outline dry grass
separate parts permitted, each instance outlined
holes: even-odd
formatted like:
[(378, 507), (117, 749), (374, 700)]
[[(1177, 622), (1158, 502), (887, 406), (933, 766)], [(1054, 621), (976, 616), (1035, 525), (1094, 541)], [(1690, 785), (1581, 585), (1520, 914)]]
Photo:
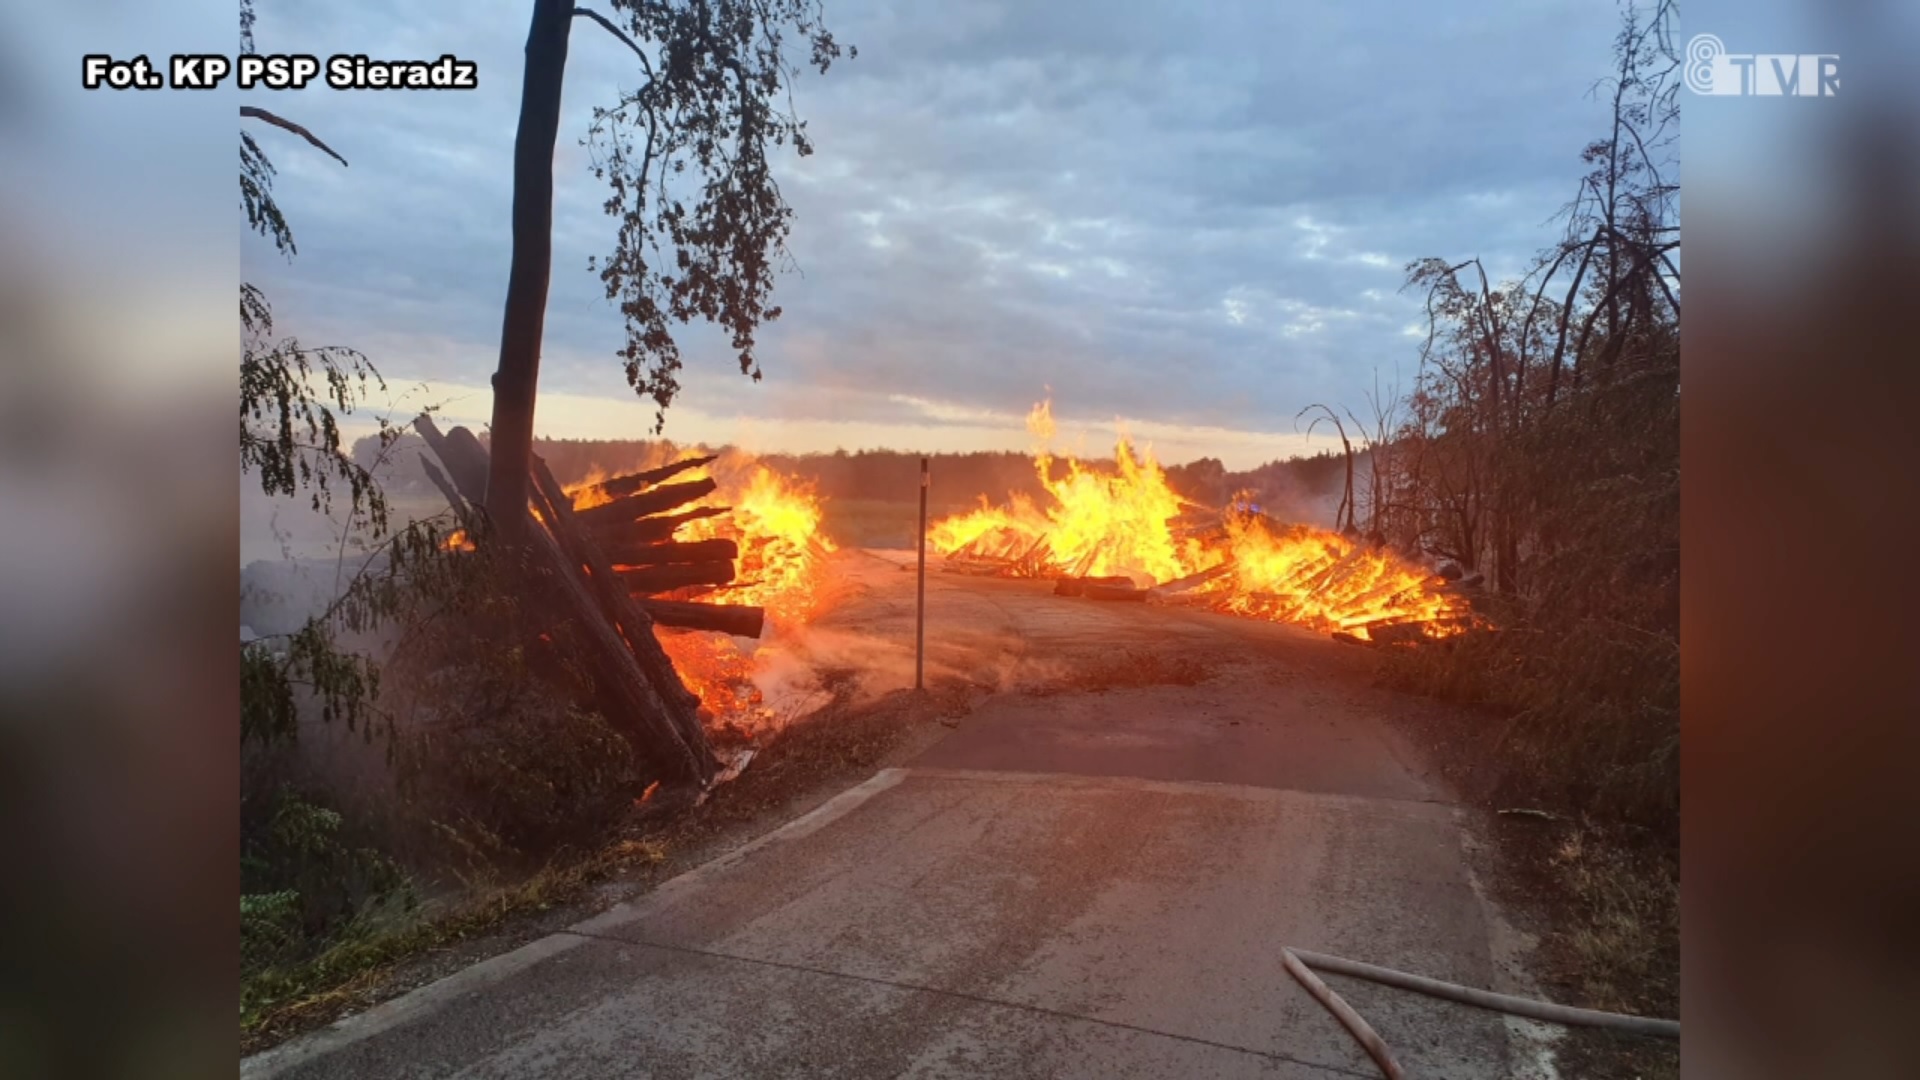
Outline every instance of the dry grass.
[[(1568, 832), (1547, 857), (1549, 881), (1563, 896), (1556, 928), (1542, 938), (1541, 956), (1553, 978), (1583, 1006), (1625, 1013), (1670, 1018), (1679, 1016), (1679, 867), (1672, 849), (1636, 842), (1619, 834), (1584, 828)], [(1560, 1071), (1567, 1076), (1637, 1080), (1679, 1077), (1679, 1056), (1676, 1042), (1573, 1028), (1557, 1053)]]
[(240, 1018), (241, 1051), (246, 1054), (388, 997), (397, 966), (410, 958), (450, 947), (488, 933), (515, 917), (546, 911), (581, 896), (588, 887), (626, 869), (660, 864), (668, 854), (661, 844), (624, 839), (585, 855), (566, 858), (518, 883), (417, 913), (413, 918), (384, 925), (370, 925), (349, 935), (310, 960), (257, 972), (242, 980)]

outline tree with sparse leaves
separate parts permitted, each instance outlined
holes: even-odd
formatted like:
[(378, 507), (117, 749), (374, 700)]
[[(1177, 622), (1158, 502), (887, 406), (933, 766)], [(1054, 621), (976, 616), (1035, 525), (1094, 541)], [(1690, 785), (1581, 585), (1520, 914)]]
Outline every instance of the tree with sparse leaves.
[(1470, 634), (1422, 654), (1430, 668), (1414, 684), (1509, 707), (1517, 714), (1509, 741), (1563, 761), (1568, 787), (1650, 816), (1673, 811), (1678, 798), (1680, 330), (1677, 5), (1670, 0), (1624, 4), (1613, 73), (1598, 86), (1612, 104), (1607, 133), (1582, 149), (1586, 171), (1562, 216), (1565, 231), (1520, 280), (1494, 284), (1479, 259), (1423, 259), (1408, 266), (1408, 284), (1426, 295), (1430, 331), (1386, 468), (1380, 519), (1393, 539), (1451, 557), (1487, 575), (1500, 633)]
[(576, 18), (589, 19), (637, 56), (641, 82), (612, 105), (596, 108), (586, 141), (596, 176), (611, 186), (605, 209), (618, 223), (614, 250), (592, 264), (626, 321), (626, 342), (620, 353), (629, 386), (656, 405), (656, 433), (678, 389), (683, 357), (673, 328), (700, 319), (726, 329), (743, 373), (759, 380), (756, 330), (781, 314), (770, 302), (774, 269), (783, 251), (792, 215), (772, 174), (769, 151), (790, 144), (803, 157), (813, 150), (789, 91), (798, 69), (788, 51), (804, 43), (806, 64), (824, 73), (843, 51), (824, 24), (820, 0), (612, 0), (613, 18), (562, 0), (534, 0), (515, 150), (512, 263), (495, 388), (488, 504), (500, 528), (512, 528), (525, 501), (539, 363), (551, 264), (552, 172), (570, 30)]

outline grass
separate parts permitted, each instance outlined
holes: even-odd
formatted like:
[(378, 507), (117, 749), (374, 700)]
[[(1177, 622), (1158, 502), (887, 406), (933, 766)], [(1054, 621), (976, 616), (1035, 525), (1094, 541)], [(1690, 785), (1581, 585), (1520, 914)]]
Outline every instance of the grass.
[[(1525, 809), (1534, 815), (1496, 818), (1510, 900), (1539, 913), (1543, 920), (1534, 961), (1549, 996), (1570, 1005), (1668, 1019), (1679, 1016), (1679, 898), (1677, 734), (1678, 657), (1669, 639), (1591, 622), (1553, 635), (1521, 626), (1381, 653), (1380, 675), (1384, 684), (1474, 707), (1434, 712), (1419, 721), (1429, 747), (1463, 798), (1488, 810)], [(1588, 1079), (1654, 1080), (1679, 1076), (1678, 1046), (1672, 1041), (1571, 1027), (1555, 1051), (1560, 1075)]]
[[(1549, 877), (1562, 895), (1556, 927), (1541, 939), (1541, 958), (1552, 976), (1589, 1008), (1670, 1019), (1679, 1015), (1679, 868), (1676, 850), (1617, 831), (1582, 827), (1563, 836), (1548, 857)], [(1679, 1077), (1678, 1043), (1589, 1029), (1572, 1029), (1556, 1055), (1562, 1075), (1662, 1080)]]
[(667, 851), (658, 844), (624, 838), (582, 858), (558, 863), (513, 886), (497, 889), (437, 912), (423, 912), (408, 921), (383, 925), (372, 918), (345, 932), (337, 942), (309, 960), (261, 970), (242, 977), (240, 1021), (242, 1052), (257, 1049), (283, 1036), (376, 1000), (397, 963), (423, 953), (443, 949), (491, 931), (517, 916), (544, 911), (579, 897), (587, 887), (630, 867), (662, 863)]
[(966, 711), (965, 689), (936, 685), (925, 702), (903, 692), (855, 706), (844, 696), (782, 730), (759, 750), (751, 766), (698, 807), (676, 812), (657, 807), (633, 814), (611, 831), (603, 846), (559, 860), (513, 885), (492, 889), (404, 919), (365, 920), (312, 959), (243, 974), (240, 1013), (241, 1050), (248, 1054), (394, 995), (413, 964), (469, 941), (484, 954), (483, 940), (515, 920), (558, 909), (582, 899), (593, 885), (636, 872), (653, 882), (684, 871), (711, 855), (715, 841), (756, 831), (791, 812), (801, 799), (871, 771), (896, 746), (915, 721)]
[(1505, 770), (1503, 785), (1510, 798), (1534, 801), (1555, 800), (1577, 812), (1677, 832), (1679, 797), (1679, 653), (1676, 639), (1590, 619), (1552, 632), (1508, 624), (1498, 632), (1472, 632), (1415, 648), (1383, 650), (1381, 674), (1384, 685), (1441, 699), (1486, 708), (1488, 729), (1481, 749)]

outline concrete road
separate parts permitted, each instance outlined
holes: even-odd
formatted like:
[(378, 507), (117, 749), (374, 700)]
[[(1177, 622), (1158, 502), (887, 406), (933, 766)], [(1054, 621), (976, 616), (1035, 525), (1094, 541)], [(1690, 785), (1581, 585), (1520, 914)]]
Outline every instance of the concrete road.
[[(1390, 709), (1425, 707), (1369, 688), (1344, 648), (1300, 631), (1195, 612), (1054, 598), (1042, 584), (930, 576), (930, 639), (937, 672), (993, 672), (1000, 689), (941, 743), (748, 846), (584, 923), (244, 1063), (243, 1075), (313, 1077), (1037, 1076), (1046, 1077), (1378, 1076), (1351, 1038), (1282, 968), (1279, 949), (1290, 944), (1480, 986), (1514, 990), (1508, 930), (1477, 888), (1465, 851), (1465, 819), (1380, 718)], [(1530, 1029), (1476, 1010), (1330, 976), (1417, 1078), (1542, 1076)], [(856, 553), (839, 560), (849, 596), (820, 626), (829, 638), (871, 641), (876, 672), (888, 669), (911, 638), (911, 577), (889, 560)], [(1150, 672), (1183, 660), (1210, 665), (1198, 685), (1126, 685), (1128, 664)], [(1104, 672), (1121, 684), (1099, 690), (1086, 671)]]

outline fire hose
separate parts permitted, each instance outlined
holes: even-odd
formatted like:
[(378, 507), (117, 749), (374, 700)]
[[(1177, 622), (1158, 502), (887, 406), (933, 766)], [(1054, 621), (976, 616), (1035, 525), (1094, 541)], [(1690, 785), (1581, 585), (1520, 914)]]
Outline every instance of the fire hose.
[(1282, 960), (1288, 971), (1354, 1035), (1388, 1080), (1404, 1080), (1406, 1074), (1373, 1028), (1310, 969), (1315, 968), (1491, 1010), (1558, 1024), (1598, 1027), (1657, 1037), (1679, 1038), (1679, 1022), (1571, 1007), (1485, 991), (1360, 962), (1288, 947), (1282, 949)]

